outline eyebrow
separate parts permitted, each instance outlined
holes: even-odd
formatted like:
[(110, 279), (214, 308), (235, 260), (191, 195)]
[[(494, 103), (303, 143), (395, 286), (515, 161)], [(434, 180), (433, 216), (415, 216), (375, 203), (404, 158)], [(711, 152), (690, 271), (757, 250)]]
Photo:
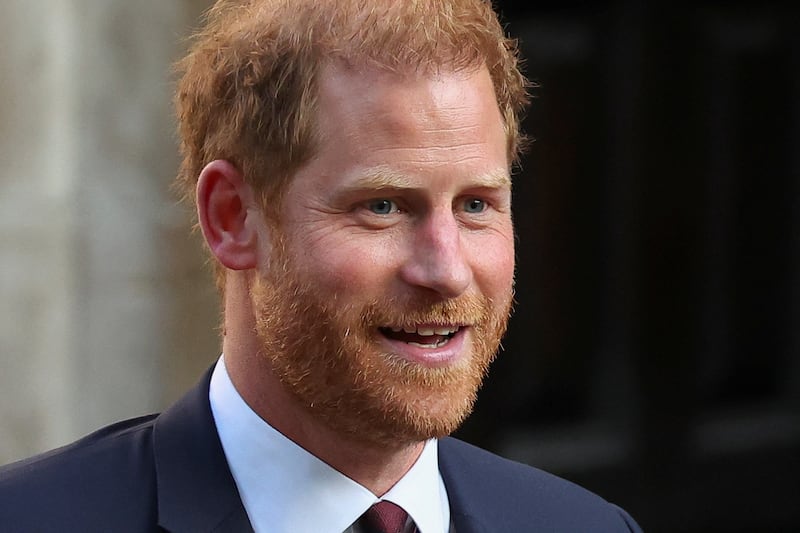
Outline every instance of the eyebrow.
[[(418, 183), (414, 182), (408, 175), (385, 167), (374, 167), (356, 175), (346, 187), (347, 190), (355, 191), (364, 190), (399, 189), (412, 189), (418, 187)], [(475, 177), (470, 180), (470, 187), (497, 188), (511, 188), (511, 179), (505, 169), (497, 169)]]

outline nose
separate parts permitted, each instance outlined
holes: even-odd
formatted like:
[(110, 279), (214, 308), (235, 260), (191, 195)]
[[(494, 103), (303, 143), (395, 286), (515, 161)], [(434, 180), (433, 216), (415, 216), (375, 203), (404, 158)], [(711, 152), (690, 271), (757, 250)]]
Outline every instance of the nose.
[(454, 298), (462, 294), (472, 282), (472, 272), (462, 240), (461, 229), (451, 210), (441, 213), (434, 213), (419, 220), (415, 226), (408, 258), (402, 266), (402, 277), (406, 283), (434, 291), (444, 298)]

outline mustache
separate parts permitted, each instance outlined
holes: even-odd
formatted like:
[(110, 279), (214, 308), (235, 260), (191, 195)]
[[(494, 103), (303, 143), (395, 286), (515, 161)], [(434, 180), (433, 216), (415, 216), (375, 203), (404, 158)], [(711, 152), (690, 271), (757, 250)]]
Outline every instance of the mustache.
[[(396, 327), (424, 325), (455, 325), (462, 326), (482, 324), (496, 320), (506, 320), (512, 311), (513, 287), (507, 296), (508, 301), (498, 302), (487, 296), (474, 293), (466, 293), (454, 298), (444, 298), (432, 292), (409, 291), (399, 294), (381, 296), (368, 301), (351, 302), (349, 296), (328, 292), (322, 292), (309, 281), (300, 282), (292, 276), (283, 276), (280, 281), (263, 277), (257, 281), (262, 293), (275, 295), (282, 292), (288, 305), (287, 309), (297, 316), (315, 317), (319, 322), (329, 323), (348, 316), (351, 327), (359, 325), (365, 331), (377, 327), (391, 326)], [(498, 303), (506, 309), (505, 316), (497, 316)]]
[(466, 294), (453, 299), (442, 300), (428, 296), (421, 298), (410, 296), (384, 298), (379, 301), (373, 301), (362, 307), (360, 315), (362, 323), (367, 327), (382, 326), (414, 326), (419, 324), (434, 325), (472, 325), (483, 322), (491, 313), (493, 306), (489, 298), (471, 294)]

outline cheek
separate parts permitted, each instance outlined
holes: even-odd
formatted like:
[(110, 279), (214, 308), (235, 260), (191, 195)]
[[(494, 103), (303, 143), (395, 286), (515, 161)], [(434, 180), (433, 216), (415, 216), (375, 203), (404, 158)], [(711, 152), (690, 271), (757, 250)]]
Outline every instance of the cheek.
[(467, 243), (472, 257), (473, 272), (478, 288), (488, 296), (496, 297), (507, 292), (513, 284), (515, 259), (513, 232), (509, 230), (509, 232), (493, 233), (473, 239)]
[(360, 239), (352, 238), (330, 242), (322, 242), (309, 249), (301, 250), (297, 257), (301, 264), (307, 264), (306, 273), (312, 283), (323, 289), (332, 293), (356, 296), (374, 296), (375, 291), (384, 291), (390, 284), (397, 267), (393, 262), (393, 258), (397, 257), (396, 250), (386, 243), (364, 242)]

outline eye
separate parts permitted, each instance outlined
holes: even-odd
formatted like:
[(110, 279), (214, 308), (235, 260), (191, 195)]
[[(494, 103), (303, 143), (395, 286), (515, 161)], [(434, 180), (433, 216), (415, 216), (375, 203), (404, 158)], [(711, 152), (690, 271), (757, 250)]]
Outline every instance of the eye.
[(465, 212), (475, 214), (484, 212), (488, 208), (487, 204), (484, 200), (477, 198), (471, 198), (464, 201), (464, 208)]
[(396, 212), (399, 210), (397, 205), (394, 201), (386, 199), (379, 199), (371, 201), (367, 204), (367, 209), (373, 213), (379, 215), (388, 215)]

